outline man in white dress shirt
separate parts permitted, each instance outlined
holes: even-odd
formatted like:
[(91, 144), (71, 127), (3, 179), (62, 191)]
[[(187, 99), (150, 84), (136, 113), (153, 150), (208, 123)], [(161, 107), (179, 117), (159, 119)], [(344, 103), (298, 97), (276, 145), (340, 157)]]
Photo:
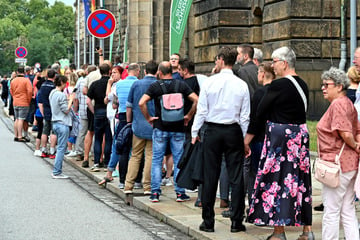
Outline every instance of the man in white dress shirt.
[[(201, 231), (214, 232), (214, 205), (216, 197), (216, 193), (221, 166), (222, 154), (225, 154), (225, 159), (230, 182), (232, 187), (231, 200), (232, 198), (231, 232), (245, 231), (246, 229), (242, 223), (244, 215), (245, 201), (245, 190), (243, 184), (243, 168), (244, 154), (243, 137), (246, 132), (249, 123), (250, 107), (250, 99), (248, 86), (245, 82), (233, 74), (232, 69), (237, 57), (237, 50), (226, 47), (220, 49), (216, 62), (217, 67), (221, 69), (219, 73), (212, 76), (203, 83), (200, 93), (197, 110), (192, 128), (192, 142), (199, 140), (203, 142), (204, 152), (204, 178), (202, 200), (202, 215), (203, 221), (199, 228)], [(200, 128), (204, 126), (204, 136), (201, 140), (198, 135)]]

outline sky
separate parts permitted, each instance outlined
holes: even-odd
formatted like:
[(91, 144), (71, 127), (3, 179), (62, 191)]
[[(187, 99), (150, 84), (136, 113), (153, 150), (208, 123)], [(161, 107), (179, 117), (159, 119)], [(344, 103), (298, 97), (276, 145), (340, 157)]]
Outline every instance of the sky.
[[(65, 5), (73, 6), (73, 5), (75, 1), (76, 0), (58, 0), (56, 1), (63, 2), (65, 3)], [(51, 6), (52, 5), (53, 5), (55, 1), (56, 0), (47, 0)]]

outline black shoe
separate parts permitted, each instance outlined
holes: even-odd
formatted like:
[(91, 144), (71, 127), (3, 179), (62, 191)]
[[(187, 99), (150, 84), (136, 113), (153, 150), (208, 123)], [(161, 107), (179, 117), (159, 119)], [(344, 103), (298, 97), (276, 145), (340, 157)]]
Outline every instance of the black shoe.
[(88, 168), (89, 166), (89, 161), (83, 161), (82, 164), (83, 169), (84, 168)]
[(234, 232), (246, 231), (246, 229), (245, 225), (241, 224), (243, 223), (232, 222), (231, 227), (231, 232), (236, 233)]
[(22, 138), (26, 141), (24, 142), (30, 142), (30, 138), (26, 136)]
[(214, 227), (207, 227), (205, 224), (205, 222), (202, 222), (199, 227), (200, 232), (201, 231), (208, 232), (214, 232)]
[(221, 213), (224, 218), (230, 218), (232, 213), (231, 209), (226, 210), (222, 211), (222, 213)]
[(323, 211), (324, 210), (324, 206), (322, 202), (320, 205), (314, 207), (314, 210), (317, 211)]

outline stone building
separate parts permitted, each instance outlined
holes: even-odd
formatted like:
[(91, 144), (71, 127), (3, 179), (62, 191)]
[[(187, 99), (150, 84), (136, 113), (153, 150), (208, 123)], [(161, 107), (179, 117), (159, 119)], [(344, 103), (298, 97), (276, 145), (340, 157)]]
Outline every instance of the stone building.
[[(209, 73), (214, 64), (214, 58), (220, 46), (236, 46), (240, 43), (248, 43), (263, 50), (265, 59), (269, 59), (273, 50), (282, 46), (288, 46), (293, 48), (297, 55), (297, 73), (307, 81), (310, 88), (310, 98), (309, 115), (310, 119), (318, 119), (327, 107), (327, 103), (323, 99), (320, 87), (320, 76), (323, 70), (328, 69), (332, 66), (339, 66), (340, 56), (340, 25), (341, 1), (337, 0), (193, 0), (192, 6), (181, 47), (180, 54), (193, 60), (196, 65), (196, 71), (200, 73)], [(113, 11), (119, 21), (112, 50), (113, 56), (117, 54), (123, 57), (125, 53), (125, 41), (127, 38), (128, 46), (127, 50), (128, 62), (145, 62), (152, 58), (159, 62), (169, 58), (169, 20), (171, 0), (105, 0), (105, 8)], [(350, 62), (349, 43), (348, 50), (347, 67)], [(105, 49), (108, 49), (109, 42), (105, 39)], [(358, 4), (356, 12), (360, 13), (360, 4)], [(348, 10), (348, 22), (347, 30), (350, 26)], [(105, 51), (105, 56), (108, 56), (109, 49)], [(348, 29), (346, 37), (350, 38)]]

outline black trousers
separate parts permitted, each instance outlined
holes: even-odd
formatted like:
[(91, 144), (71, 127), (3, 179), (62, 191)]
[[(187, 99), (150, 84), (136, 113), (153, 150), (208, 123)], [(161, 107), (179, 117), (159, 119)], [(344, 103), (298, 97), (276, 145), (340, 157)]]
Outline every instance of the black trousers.
[(202, 139), (204, 146), (204, 179), (201, 202), (202, 202), (202, 217), (207, 227), (211, 227), (214, 226), (214, 216), (215, 218), (214, 206), (216, 198), (216, 193), (221, 169), (222, 155), (224, 153), (229, 179), (229, 181), (232, 188), (231, 198), (232, 204), (231, 222), (241, 223), (244, 217), (245, 199), (245, 190), (243, 182), (243, 171), (244, 149), (243, 136), (241, 128), (238, 124), (225, 125), (221, 124), (207, 123), (207, 128)]

